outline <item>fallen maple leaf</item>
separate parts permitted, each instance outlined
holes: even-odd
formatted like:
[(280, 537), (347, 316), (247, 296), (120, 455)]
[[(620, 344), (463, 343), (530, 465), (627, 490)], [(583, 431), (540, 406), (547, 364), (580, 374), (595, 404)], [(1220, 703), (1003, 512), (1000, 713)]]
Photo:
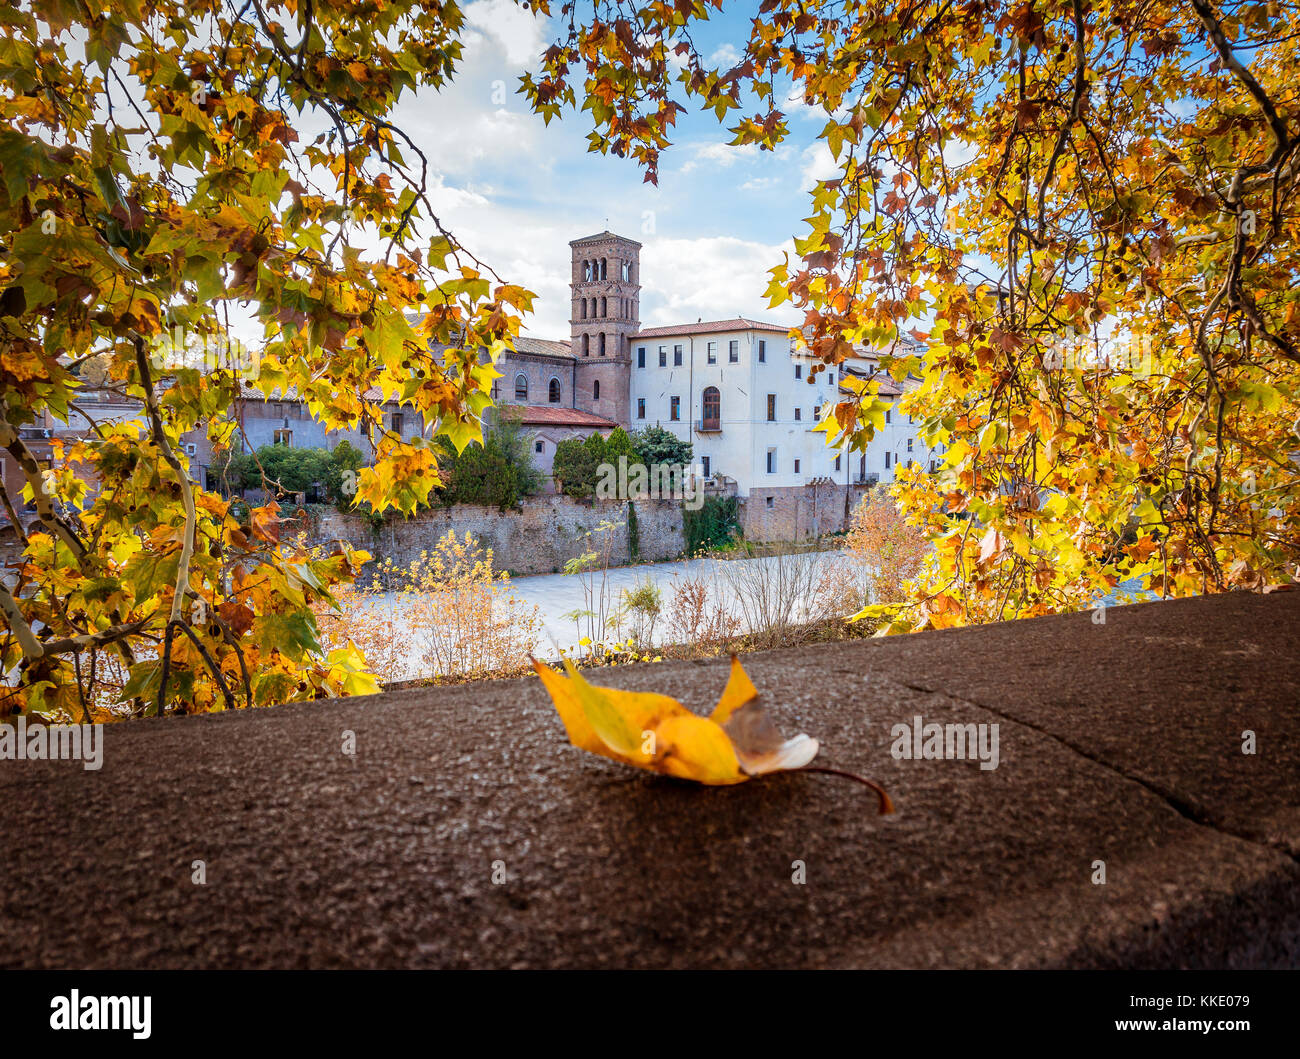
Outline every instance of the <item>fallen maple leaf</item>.
[(551, 697), (573, 746), (629, 765), (709, 785), (734, 785), (771, 772), (802, 770), (844, 776), (871, 787), (879, 796), (881, 814), (894, 812), (887, 792), (869, 780), (841, 770), (809, 767), (819, 748), (818, 741), (804, 734), (786, 740), (758, 701), (759, 693), (734, 655), (729, 679), (717, 706), (708, 718), (701, 717), (666, 695), (592, 686), (568, 659), (564, 660), (567, 677), (533, 658), (533, 665)]

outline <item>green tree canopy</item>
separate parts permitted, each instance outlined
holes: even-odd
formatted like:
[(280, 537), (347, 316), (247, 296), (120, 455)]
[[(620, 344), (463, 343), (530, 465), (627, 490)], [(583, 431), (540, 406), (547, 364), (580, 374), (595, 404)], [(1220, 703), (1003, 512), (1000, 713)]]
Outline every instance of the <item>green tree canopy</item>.
[(443, 456), (439, 496), (443, 504), (467, 503), (494, 506), (506, 510), (518, 508), (522, 499), (538, 492), (543, 484), (543, 476), (532, 460), (532, 435), (521, 426), (518, 416), (503, 410), (491, 417), (491, 426), (482, 442), (474, 442), (458, 453), (449, 441), (442, 442)]
[(640, 461), (649, 467), (661, 464), (669, 464), (686, 466), (691, 463), (693, 448), (690, 442), (679, 439), (667, 429), (657, 425), (652, 425), (631, 434), (630, 438), (635, 451)]
[(586, 500), (593, 496), (599, 476), (600, 465), (605, 462), (605, 439), (598, 433), (594, 433), (585, 438), (568, 438), (557, 444), (553, 460), (553, 473), (563, 494)]

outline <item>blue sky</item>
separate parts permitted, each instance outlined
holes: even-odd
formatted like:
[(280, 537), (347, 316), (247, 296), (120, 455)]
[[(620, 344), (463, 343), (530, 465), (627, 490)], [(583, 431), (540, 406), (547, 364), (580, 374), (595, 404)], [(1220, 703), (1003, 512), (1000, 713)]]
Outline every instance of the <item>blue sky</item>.
[[(546, 23), (510, 0), (477, 0), (466, 8), (469, 25), (464, 58), (454, 84), (440, 92), (424, 92), (398, 109), (397, 121), (424, 149), (435, 172), (432, 199), (444, 223), (474, 252), (509, 280), (523, 283), (539, 295), (536, 311), (524, 328), (539, 337), (568, 338), (569, 240), (608, 228), (642, 241), (642, 322), (648, 326), (742, 314), (789, 324), (799, 317), (788, 305), (769, 311), (763, 295), (769, 268), (778, 262), (809, 211), (806, 191), (815, 176), (830, 176), (829, 154), (813, 140), (827, 118), (792, 100), (786, 108), (792, 136), (776, 153), (724, 146), (731, 136), (710, 112), (680, 117), (673, 148), (661, 158), (659, 187), (644, 184), (642, 171), (632, 162), (587, 152), (588, 115), (574, 111), (546, 128), (516, 93), (519, 76), (553, 37)], [(707, 56), (729, 63), (748, 35), (749, 13), (716, 18), (695, 40)]]

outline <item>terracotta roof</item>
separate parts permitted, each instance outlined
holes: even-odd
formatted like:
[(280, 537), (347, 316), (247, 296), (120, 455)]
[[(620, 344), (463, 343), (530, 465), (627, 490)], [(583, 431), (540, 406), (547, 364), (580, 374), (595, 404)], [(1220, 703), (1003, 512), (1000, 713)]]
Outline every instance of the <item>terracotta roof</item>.
[(654, 338), (678, 335), (731, 332), (757, 330), (785, 334), (791, 330), (788, 326), (737, 317), (725, 320), (691, 323), (644, 329), (630, 336), (630, 339)]
[(619, 239), (637, 246), (641, 246), (643, 244), (624, 236), (620, 236), (606, 229), (605, 231), (570, 241), (571, 246), (578, 244), (596, 240), (612, 238)]
[(512, 414), (521, 410), (520, 422), (525, 425), (541, 425), (587, 427), (595, 429), (613, 428), (619, 425), (613, 421), (590, 412), (576, 409), (547, 405), (506, 405), (501, 407)]
[(541, 339), (520, 335), (514, 341), (514, 350), (520, 353), (556, 357), (562, 357), (572, 359), (573, 355), (570, 342)]

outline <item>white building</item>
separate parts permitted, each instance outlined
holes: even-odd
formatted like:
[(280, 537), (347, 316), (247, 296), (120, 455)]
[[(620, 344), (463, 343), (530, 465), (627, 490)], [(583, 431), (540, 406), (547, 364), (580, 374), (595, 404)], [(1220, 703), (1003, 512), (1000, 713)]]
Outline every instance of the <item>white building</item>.
[[(848, 373), (869, 378), (877, 372), (876, 356), (866, 351), (835, 369), (811, 372), (818, 359), (793, 350), (788, 327), (741, 318), (644, 329), (630, 335), (630, 428), (659, 425), (693, 445), (694, 461), (708, 476), (732, 487), (745, 501), (745, 530), (750, 539), (788, 539), (842, 529), (845, 510), (864, 488), (893, 480), (896, 468), (914, 462), (931, 468), (938, 455), (927, 450), (914, 423), (894, 406), (865, 454), (829, 448), (826, 433), (814, 430), (831, 405), (842, 399), (840, 380)], [(888, 377), (881, 380), (880, 392), (897, 402), (904, 390)]]

